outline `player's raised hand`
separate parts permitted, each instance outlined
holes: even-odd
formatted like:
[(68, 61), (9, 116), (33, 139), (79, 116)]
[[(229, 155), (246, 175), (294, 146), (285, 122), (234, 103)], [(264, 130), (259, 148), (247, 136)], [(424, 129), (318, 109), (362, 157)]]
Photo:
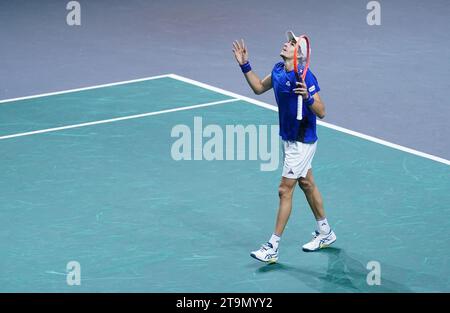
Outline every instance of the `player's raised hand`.
[(240, 42), (236, 40), (236, 41), (233, 42), (233, 52), (236, 59), (239, 64), (240, 65), (241, 65), (245, 64), (248, 60), (248, 52), (245, 46), (244, 40), (242, 38)]

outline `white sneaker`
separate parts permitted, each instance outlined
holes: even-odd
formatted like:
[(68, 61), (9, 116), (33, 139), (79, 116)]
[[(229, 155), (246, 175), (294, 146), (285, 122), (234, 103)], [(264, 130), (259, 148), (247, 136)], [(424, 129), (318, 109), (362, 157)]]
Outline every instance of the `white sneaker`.
[(316, 230), (313, 234), (313, 239), (302, 247), (303, 251), (308, 252), (316, 251), (320, 249), (328, 247), (330, 245), (335, 242), (337, 238), (335, 234), (332, 230), (327, 234), (322, 234), (317, 231)]
[(263, 244), (260, 249), (255, 251), (251, 252), (250, 256), (260, 261), (268, 263), (273, 263), (277, 262), (278, 258), (278, 249), (274, 251), (272, 244), (268, 242), (264, 244)]

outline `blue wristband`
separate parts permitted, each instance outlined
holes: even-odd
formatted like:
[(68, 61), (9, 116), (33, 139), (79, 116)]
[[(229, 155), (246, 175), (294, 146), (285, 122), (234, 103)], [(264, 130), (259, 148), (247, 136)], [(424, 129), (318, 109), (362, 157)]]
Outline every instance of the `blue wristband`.
[(251, 67), (249, 62), (248, 61), (244, 64), (240, 65), (240, 67), (242, 71), (244, 74), (250, 71), (251, 71)]
[(303, 101), (306, 105), (311, 106), (314, 102), (314, 97), (311, 97), (311, 95), (309, 95), (309, 98)]

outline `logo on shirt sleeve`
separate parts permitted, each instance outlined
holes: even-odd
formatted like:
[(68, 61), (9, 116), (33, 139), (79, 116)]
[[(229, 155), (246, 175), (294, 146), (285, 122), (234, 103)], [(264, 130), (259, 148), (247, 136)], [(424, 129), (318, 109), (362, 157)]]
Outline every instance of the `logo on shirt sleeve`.
[(309, 92), (311, 92), (315, 91), (316, 87), (315, 89), (315, 85), (311, 85), (313, 86), (309, 87), (308, 91), (309, 89)]

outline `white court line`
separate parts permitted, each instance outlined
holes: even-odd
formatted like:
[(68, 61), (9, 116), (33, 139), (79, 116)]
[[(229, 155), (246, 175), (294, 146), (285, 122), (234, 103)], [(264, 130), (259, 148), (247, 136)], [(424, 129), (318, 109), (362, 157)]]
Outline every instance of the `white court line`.
[(45, 133), (58, 131), (68, 129), (78, 128), (82, 127), (95, 125), (115, 122), (124, 120), (135, 119), (150, 116), (162, 114), (179, 111), (187, 110), (215, 105), (220, 104), (232, 102), (241, 101), (242, 100), (234, 98), (230, 99), (212, 102), (201, 104), (183, 107), (152, 112), (145, 113), (134, 115), (115, 118), (83, 123), (52, 128), (34, 131), (13, 134), (4, 136), (0, 136), (0, 140), (32, 135)]
[[(393, 143), (371, 136), (347, 129), (336, 125), (321, 121), (317, 121), (317, 124), (338, 131), (370, 141), (386, 146), (402, 151), (422, 157), (438, 162), (448, 165), (450, 165), (450, 160), (439, 157), (419, 151), (409, 148)], [(273, 111), (278, 111), (278, 108), (272, 105), (241, 95), (197, 81), (181, 76), (174, 74), (169, 74), (168, 76), (174, 79), (181, 81), (204, 88), (213, 91), (238, 99), (269, 109)]]
[[(219, 88), (175, 74), (167, 74), (163, 75), (149, 77), (113, 83), (99, 85), (49, 93), (35, 95), (10, 99), (0, 100), (0, 104), (22, 100), (42, 97), (68, 93), (99, 88), (131, 83), (168, 77), (194, 85), (241, 100), (269, 109), (273, 111), (278, 111), (277, 107), (266, 103)], [(361, 138), (405, 152), (432, 160), (448, 165), (450, 165), (450, 161), (446, 159), (429, 154), (389, 142), (381, 139), (344, 128), (336, 125), (321, 121), (316, 121), (319, 125)], [(2, 139), (13, 138), (9, 136), (21, 135), (16, 133), (16, 135), (12, 135), (0, 137), (0, 141)], [(22, 134), (32, 134), (47, 131), (45, 130), (33, 132), (25, 133)], [(91, 122), (84, 126), (92, 125), (97, 122)], [(55, 130), (66, 129), (68, 128), (55, 128)], [(64, 126), (70, 128), (74, 128), (76, 127)], [(99, 124), (103, 121), (99, 121)]]
[(161, 75), (148, 77), (144, 78), (130, 80), (104, 84), (85, 87), (54, 92), (34, 95), (28, 96), (23, 97), (0, 100), (0, 104), (12, 102), (17, 101), (43, 97), (56, 95), (76, 92), (81, 91), (107, 87), (120, 85), (138, 82), (157, 79), (168, 77), (171, 77), (171, 74), (164, 74), (166, 75)]

